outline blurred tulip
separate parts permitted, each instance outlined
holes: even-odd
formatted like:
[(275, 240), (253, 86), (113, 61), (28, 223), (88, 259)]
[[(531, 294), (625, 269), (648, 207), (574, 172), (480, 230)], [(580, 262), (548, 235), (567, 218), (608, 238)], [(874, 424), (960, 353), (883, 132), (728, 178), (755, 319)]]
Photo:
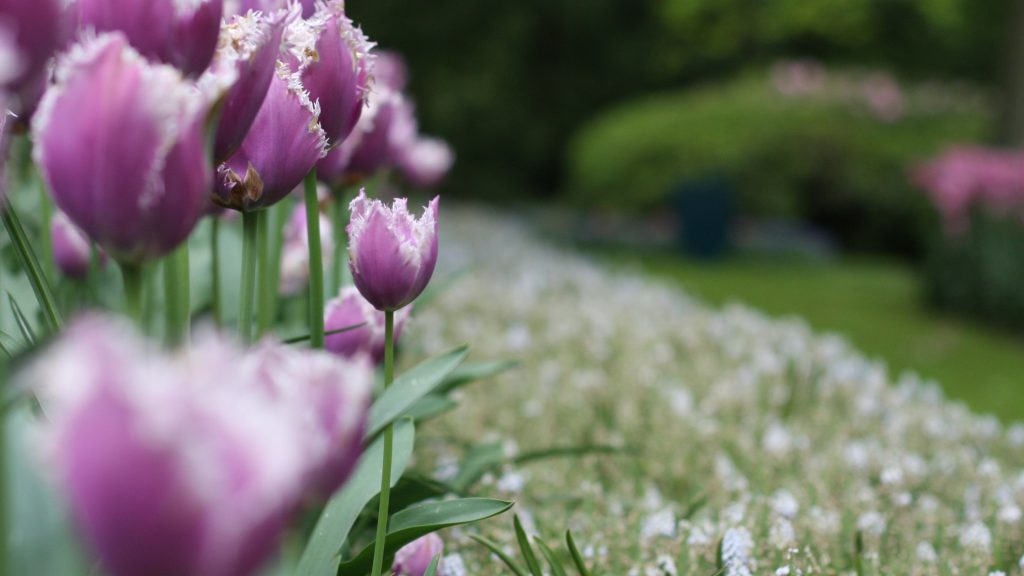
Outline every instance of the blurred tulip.
[(390, 51), (376, 50), (374, 56), (374, 69), (373, 74), (375, 86), (379, 86), (392, 90), (400, 92), (404, 91), (407, 87), (408, 83), (408, 68), (403, 58), (398, 53)]
[[(383, 359), (385, 346), (385, 316), (364, 298), (354, 286), (341, 288), (339, 295), (327, 303), (325, 314), (325, 330), (329, 332), (360, 324), (365, 324), (358, 328), (327, 336), (325, 340), (325, 349), (335, 354), (349, 358), (367, 355), (378, 365)], [(411, 307), (406, 307), (395, 314), (394, 336), (396, 343), (411, 312)]]
[[(396, 552), (392, 569), (393, 576), (424, 576), (434, 557), (441, 555), (443, 551), (443, 540), (435, 533), (430, 533), (406, 545)], [(439, 565), (435, 573), (438, 576), (445, 576), (445, 572)]]
[(3, 48), (3, 57), (0, 61), (0, 85), (10, 94), (20, 98), (24, 101), (15, 109), (20, 113), (34, 106), (45, 84), (49, 59), (63, 44), (67, 36), (67, 20), (63, 0), (0, 0), (0, 44)]
[(349, 237), (349, 263), (355, 285), (366, 299), (379, 310), (397, 310), (409, 304), (423, 291), (433, 274), (438, 254), (437, 222), (439, 198), (434, 198), (418, 220), (408, 212), (406, 198), (395, 199), (390, 209), (379, 200), (369, 200), (362, 190), (350, 206), (351, 218), (347, 229)]
[(223, 0), (76, 0), (78, 21), (80, 27), (100, 32), (121, 31), (137, 51), (146, 57), (175, 66), (187, 75), (197, 77), (209, 66), (217, 46), (223, 12)]
[(209, 107), (204, 97), (171, 66), (147, 63), (131, 47), (120, 33), (105, 34), (74, 47), (58, 65), (56, 84), (47, 91), (33, 125), (34, 157), (59, 208), (88, 236), (118, 261), (136, 263), (167, 254), (185, 240), (207, 207), (212, 171), (204, 146), (204, 124)]
[(370, 95), (368, 106), (351, 135), (339, 146), (332, 150), (328, 154), (318, 165), (318, 176), (325, 182), (350, 184), (371, 176), (380, 170), (393, 165), (396, 157), (396, 151), (394, 131), (396, 127), (393, 121), (397, 118), (403, 118), (403, 108), (409, 105), (401, 94), (381, 87)]
[[(309, 244), (305, 205), (299, 202), (294, 208), (285, 228), (284, 237), (284, 242), (281, 253), (281, 269), (279, 293), (283, 295), (293, 295), (299, 293), (308, 285), (310, 272), (309, 263)], [(321, 253), (326, 265), (334, 249), (334, 231), (331, 220), (321, 211), (320, 220)], [(321, 200), (327, 196), (325, 192), (321, 194)]]
[(216, 136), (214, 154), (216, 161), (222, 162), (231, 156), (242, 143), (263, 103), (275, 71), (277, 57), (280, 49), (287, 11), (283, 10), (271, 13), (251, 12), (245, 15), (237, 16), (222, 26), (220, 40), (213, 64), (203, 80), (218, 81), (213, 76), (231, 75), (232, 79), (221, 112)]
[[(85, 234), (70, 221), (64, 213), (58, 211), (52, 217), (50, 227), (52, 250), (53, 258), (58, 270), (66, 277), (78, 279), (84, 278), (88, 272), (92, 254), (92, 246)], [(97, 255), (104, 261), (105, 256), (101, 252)]]
[(48, 417), (39, 425), (44, 457), (71, 510), (72, 517), (110, 576), (244, 576), (253, 574), (274, 551), (277, 540), (305, 495), (336, 487), (347, 477), (359, 453), (372, 379), (368, 362), (346, 362), (329, 354), (267, 342), (248, 352), (213, 334), (202, 335), (190, 350), (171, 356), (148, 344), (121, 326), (95, 317), (78, 321), (23, 377), (36, 391)]
[(435, 186), (441, 182), (450, 170), (455, 160), (454, 154), (450, 146), (442, 140), (435, 138), (418, 138), (403, 151), (399, 159), (399, 166), (407, 180), (415, 186), (426, 188)]
[(320, 109), (318, 104), (310, 100), (298, 74), (289, 72), (287, 68), (279, 63), (272, 79), (265, 99), (245, 139), (235, 154), (220, 167), (214, 201), (225, 207), (246, 211), (267, 207), (279, 201), (295, 188), (326, 153), (328, 145), (327, 136), (319, 123)]
[(318, 2), (316, 12), (305, 19), (296, 19), (289, 24), (285, 32), (286, 49), (284, 59), (291, 70), (299, 74), (303, 85), (308, 90), (311, 100), (319, 102), (321, 108), (320, 123), (332, 143), (338, 144), (350, 134), (358, 121), (366, 102), (372, 71), (371, 44), (361, 31), (345, 15), (343, 1)]

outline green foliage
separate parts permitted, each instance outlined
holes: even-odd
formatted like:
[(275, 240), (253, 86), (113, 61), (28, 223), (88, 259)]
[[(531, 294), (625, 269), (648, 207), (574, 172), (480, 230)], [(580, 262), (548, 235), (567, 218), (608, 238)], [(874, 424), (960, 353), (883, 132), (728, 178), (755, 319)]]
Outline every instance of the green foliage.
[[(541, 567), (537, 553), (533, 548), (535, 544), (554, 576), (566, 576), (567, 572), (562, 561), (557, 553), (543, 542), (539, 536), (531, 536), (526, 533), (517, 514), (512, 521), (519, 551), (523, 558), (525, 569), (513, 558), (504, 552), (498, 544), (486, 538), (476, 535), (470, 535), (473, 539), (491, 552), (516, 576), (541, 576), (544, 572)], [(565, 534), (568, 555), (580, 576), (589, 576), (589, 573), (572, 537), (571, 532), (567, 530)]]
[(858, 97), (855, 74), (833, 82), (819, 94), (800, 97), (780, 96), (762, 74), (745, 74), (729, 82), (639, 100), (608, 112), (579, 133), (569, 151), (571, 193), (578, 204), (590, 207), (642, 210), (663, 205), (679, 182), (711, 175), (724, 175), (738, 191), (740, 212), (749, 215), (805, 219), (831, 230), (846, 247), (916, 254), (933, 220), (927, 201), (906, 182), (907, 165), (953, 142), (976, 141), (984, 136), (988, 119), (973, 106), (963, 104), (970, 96), (950, 95), (948, 99), (936, 98), (935, 88), (911, 89), (906, 96), (906, 115), (887, 123), (870, 114)]
[(962, 233), (948, 236), (937, 242), (926, 263), (924, 274), (925, 294), (929, 303), (940, 309), (1014, 331), (1024, 330), (1024, 292), (1020, 289), (1024, 282), (1024, 260), (1020, 255), (1020, 248), (1024, 243), (1024, 228), (1016, 218), (996, 216), (979, 211), (974, 214), (970, 227)]

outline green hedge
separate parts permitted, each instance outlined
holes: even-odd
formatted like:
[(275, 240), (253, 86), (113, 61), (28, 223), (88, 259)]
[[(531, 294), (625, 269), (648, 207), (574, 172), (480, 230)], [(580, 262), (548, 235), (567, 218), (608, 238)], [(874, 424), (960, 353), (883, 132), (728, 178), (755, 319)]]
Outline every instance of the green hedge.
[(950, 143), (977, 141), (985, 136), (989, 120), (979, 106), (968, 104), (975, 96), (949, 87), (911, 89), (906, 95), (906, 113), (896, 122), (882, 122), (858, 102), (857, 76), (835, 76), (818, 95), (783, 97), (774, 90), (764, 74), (747, 74), (729, 82), (635, 101), (600, 116), (577, 134), (569, 150), (569, 197), (581, 206), (641, 211), (664, 206), (675, 184), (710, 174), (726, 176), (738, 190), (740, 211), (747, 215), (796, 218), (814, 222), (832, 231), (847, 248), (918, 254), (934, 216), (923, 194), (911, 188), (905, 176), (908, 165), (934, 154)]

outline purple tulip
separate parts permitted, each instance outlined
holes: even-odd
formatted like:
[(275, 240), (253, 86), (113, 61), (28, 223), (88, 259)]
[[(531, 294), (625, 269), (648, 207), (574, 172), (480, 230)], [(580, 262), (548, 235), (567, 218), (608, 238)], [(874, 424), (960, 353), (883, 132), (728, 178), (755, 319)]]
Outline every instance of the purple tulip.
[(197, 77), (209, 66), (217, 45), (223, 11), (223, 0), (77, 0), (79, 26), (99, 32), (120, 31), (125, 35), (138, 52), (146, 57), (175, 66), (187, 75)]
[[(88, 272), (92, 254), (92, 246), (85, 234), (70, 221), (64, 213), (58, 211), (52, 216), (50, 228), (53, 258), (58, 270), (66, 277), (78, 279), (84, 278)], [(101, 251), (98, 255), (101, 262), (106, 259)]]
[(390, 51), (379, 50), (375, 51), (374, 68), (373, 74), (375, 86), (381, 86), (394, 91), (402, 92), (407, 88), (409, 75), (407, 65), (403, 58), (398, 53)]
[(399, 159), (399, 165), (406, 179), (415, 186), (425, 188), (433, 187), (440, 183), (451, 169), (455, 159), (452, 149), (445, 141), (436, 138), (422, 137), (417, 139), (403, 151)]
[(165, 255), (184, 241), (206, 209), (212, 174), (204, 144), (204, 124), (209, 107), (205, 97), (173, 67), (145, 62), (119, 32), (99, 36), (73, 48), (57, 67), (57, 83), (47, 91), (33, 125), (34, 155), (58, 207), (81, 229), (118, 261), (135, 263)]
[(0, 85), (11, 94), (19, 96), (24, 101), (17, 109), (22, 113), (36, 102), (46, 79), (48, 63), (52, 55), (61, 47), (67, 36), (67, 20), (62, 0), (0, 0), (0, 44), (5, 47), (3, 60), (0, 64)]
[(328, 145), (327, 136), (319, 123), (320, 113), (319, 105), (310, 100), (298, 74), (288, 72), (287, 68), (279, 63), (263, 103), (244, 141), (235, 154), (220, 167), (214, 201), (222, 206), (242, 211), (267, 207), (279, 201), (295, 188), (326, 153)]
[(439, 198), (435, 197), (425, 209), (423, 214), (418, 220), (408, 212), (406, 198), (395, 199), (390, 209), (379, 200), (370, 200), (362, 190), (350, 206), (351, 217), (347, 230), (349, 237), (349, 263), (355, 285), (366, 299), (379, 310), (397, 310), (409, 304), (423, 291), (433, 274), (438, 254), (437, 225)]
[[(434, 558), (442, 554), (444, 546), (441, 538), (435, 533), (430, 533), (406, 545), (396, 552), (392, 569), (393, 576), (423, 576), (426, 572)], [(445, 576), (445, 572), (439, 564), (435, 573), (438, 576)]]
[[(385, 348), (385, 320), (384, 313), (378, 310), (363, 297), (355, 287), (349, 286), (341, 289), (338, 296), (327, 303), (325, 313), (325, 330), (329, 332), (360, 324), (365, 324), (359, 328), (327, 336), (325, 340), (325, 349), (335, 354), (350, 358), (367, 354), (377, 365), (383, 360)], [(411, 312), (411, 307), (407, 307), (395, 313), (394, 338), (396, 343)]]
[(409, 105), (402, 95), (396, 92), (383, 88), (371, 93), (368, 106), (362, 115), (355, 129), (342, 144), (330, 152), (318, 165), (318, 176), (326, 182), (354, 183), (371, 176), (380, 170), (394, 165), (396, 156), (396, 128), (400, 132), (403, 128), (400, 124), (396, 127), (395, 120), (404, 118), (404, 107)]
[[(286, 226), (281, 254), (281, 271), (279, 293), (285, 296), (299, 294), (309, 283), (309, 244), (305, 205), (299, 202), (294, 208)], [(320, 211), (321, 252), (326, 266), (334, 249), (333, 226), (329, 217)], [(321, 200), (327, 199), (330, 192), (323, 188), (318, 191)]]
[[(280, 9), (287, 8), (289, 4), (289, 0), (225, 0), (224, 7), (226, 17), (242, 14), (245, 14), (250, 11), (272, 12)], [(307, 18), (314, 14), (316, 6), (316, 0), (298, 0), (302, 7), (302, 17)]]
[(328, 354), (268, 342), (248, 351), (211, 333), (199, 337), (191, 349), (171, 356), (121, 326), (97, 317), (78, 321), (24, 376), (37, 393), (48, 418), (40, 423), (44, 457), (71, 511), (72, 517), (110, 576), (246, 576), (254, 573), (271, 554), (289, 519), (306, 495), (339, 485), (348, 474), (358, 457), (373, 379), (368, 362), (347, 362)]
[(221, 77), (227, 76), (232, 79), (221, 112), (215, 141), (214, 156), (219, 163), (227, 160), (241, 145), (262, 105), (275, 72), (276, 61), (280, 48), (285, 22), (289, 12), (282, 10), (271, 13), (250, 12), (223, 24), (219, 43), (213, 64), (201, 81), (217, 83)]
[(298, 73), (312, 100), (318, 101), (321, 107), (320, 122), (331, 143), (340, 143), (352, 132), (366, 103), (372, 71), (371, 44), (362, 32), (345, 15), (342, 1), (319, 2), (316, 11), (308, 19), (297, 19), (290, 23), (285, 33), (286, 54), (284, 60), (291, 70)]

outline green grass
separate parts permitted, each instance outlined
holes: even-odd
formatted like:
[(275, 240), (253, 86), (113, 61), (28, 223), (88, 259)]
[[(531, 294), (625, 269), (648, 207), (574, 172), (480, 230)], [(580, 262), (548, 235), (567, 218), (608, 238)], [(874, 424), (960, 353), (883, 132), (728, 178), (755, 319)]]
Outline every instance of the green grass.
[(738, 258), (714, 264), (697, 263), (667, 254), (617, 255), (612, 256), (616, 262), (635, 262), (652, 275), (673, 279), (693, 295), (715, 306), (740, 301), (773, 316), (801, 316), (816, 330), (841, 333), (868, 356), (883, 359), (895, 374), (907, 369), (937, 380), (951, 397), (963, 400), (975, 410), (994, 413), (1005, 420), (1024, 419), (1024, 339), (930, 311), (920, 302), (917, 278), (912, 269), (893, 263), (857, 260), (831, 264)]

